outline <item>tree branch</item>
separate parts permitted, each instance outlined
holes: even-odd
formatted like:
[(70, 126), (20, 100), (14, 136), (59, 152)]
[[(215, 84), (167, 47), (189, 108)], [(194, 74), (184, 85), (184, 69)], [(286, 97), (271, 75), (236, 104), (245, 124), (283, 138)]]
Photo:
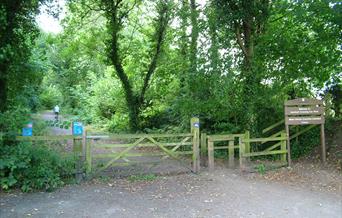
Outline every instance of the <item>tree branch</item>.
[(169, 21), (168, 6), (166, 1), (161, 7), (162, 7), (160, 11), (157, 23), (156, 32), (155, 34), (157, 39), (155, 50), (152, 58), (145, 76), (143, 86), (140, 95), (139, 101), (142, 103), (147, 89), (148, 88), (151, 77), (155, 70), (156, 69), (158, 57), (160, 56), (162, 46), (166, 30), (167, 25)]
[(242, 36), (240, 31), (240, 27), (237, 25), (235, 25), (235, 33), (238, 45), (239, 45), (242, 50), (245, 57), (247, 57), (248, 53), (247, 55), (247, 51), (245, 46), (243, 42)]

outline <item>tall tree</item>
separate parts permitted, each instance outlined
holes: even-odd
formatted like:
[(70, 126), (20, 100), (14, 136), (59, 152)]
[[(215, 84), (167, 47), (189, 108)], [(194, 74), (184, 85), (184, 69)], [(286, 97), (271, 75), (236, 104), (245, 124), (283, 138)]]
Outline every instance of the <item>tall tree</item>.
[(145, 69), (143, 73), (144, 75), (141, 87), (134, 87), (134, 83), (130, 79), (125, 69), (123, 63), (125, 58), (124, 51), (122, 49), (122, 41), (124, 37), (122, 33), (130, 14), (135, 8), (140, 1), (136, 0), (135, 1), (123, 0), (102, 0), (96, 3), (98, 7), (94, 10), (104, 11), (104, 15), (107, 20), (107, 29), (109, 37), (108, 42), (108, 58), (115, 69), (115, 73), (121, 82), (124, 90), (126, 102), (129, 110), (130, 126), (131, 130), (137, 130), (139, 126), (139, 115), (145, 103), (145, 96), (150, 84), (153, 75), (157, 67), (158, 61), (161, 54), (167, 28), (170, 19), (171, 7), (171, 2), (168, 0), (160, 0), (156, 5), (157, 18), (155, 19), (154, 26), (155, 31), (151, 39), (151, 45), (149, 53), (150, 57), (150, 62), (142, 67)]
[(37, 31), (34, 20), (41, 1), (33, 0), (26, 1), (16, 0), (5, 0), (0, 2), (0, 76), (0, 112), (4, 112), (8, 106), (8, 100), (9, 90), (14, 90), (18, 91), (17, 87), (9, 87), (10, 80), (15, 80), (26, 74), (18, 68), (18, 65), (24, 66), (23, 65), (30, 55), (30, 45), (37, 34)]
[(253, 101), (257, 88), (260, 83), (260, 78), (258, 78), (257, 74), (253, 68), (254, 54), (255, 47), (259, 37), (263, 34), (265, 25), (266, 25), (269, 17), (270, 5), (270, 0), (212, 0), (213, 3), (219, 15), (219, 24), (221, 28), (225, 28), (229, 31), (234, 32), (236, 42), (240, 49), (242, 56), (241, 71), (240, 78), (244, 84), (242, 90), (245, 103), (244, 102), (245, 108), (244, 109), (246, 114), (244, 122), (247, 128), (252, 127), (255, 120), (253, 105)]

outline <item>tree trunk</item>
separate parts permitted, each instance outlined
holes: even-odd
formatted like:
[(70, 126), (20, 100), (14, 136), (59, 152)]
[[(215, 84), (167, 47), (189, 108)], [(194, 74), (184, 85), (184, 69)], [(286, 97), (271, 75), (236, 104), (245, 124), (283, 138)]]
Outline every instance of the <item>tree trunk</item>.
[(145, 94), (149, 86), (153, 74), (157, 66), (157, 62), (161, 52), (162, 44), (164, 40), (167, 25), (169, 21), (169, 6), (167, 1), (161, 1), (161, 7), (158, 7), (158, 16), (156, 30), (154, 39), (156, 43), (151, 52), (151, 61), (147, 68), (142, 87), (140, 92), (136, 91), (136, 93), (125, 71), (124, 70), (122, 60), (119, 52), (120, 50), (119, 33), (122, 27), (122, 21), (133, 8), (135, 3), (131, 9), (125, 10), (123, 5), (123, 1), (119, 0), (115, 1), (102, 1), (102, 5), (105, 10), (108, 21), (108, 29), (111, 37), (109, 41), (110, 45), (109, 50), (109, 58), (115, 69), (115, 72), (122, 84), (128, 109), (129, 119), (129, 126), (131, 130), (135, 131), (139, 129), (139, 115), (145, 100)]
[[(7, 83), (5, 75), (1, 75), (0, 78), (0, 113), (2, 113), (6, 110), (7, 106)], [(2, 69), (1, 68), (1, 72), (5, 72), (7, 71), (2, 71)]]
[(195, 74), (197, 71), (197, 41), (199, 33), (198, 24), (198, 13), (197, 9), (196, 2), (195, 0), (190, 0), (191, 13), (190, 14), (192, 30), (191, 33), (190, 55), (190, 69), (192, 74)]

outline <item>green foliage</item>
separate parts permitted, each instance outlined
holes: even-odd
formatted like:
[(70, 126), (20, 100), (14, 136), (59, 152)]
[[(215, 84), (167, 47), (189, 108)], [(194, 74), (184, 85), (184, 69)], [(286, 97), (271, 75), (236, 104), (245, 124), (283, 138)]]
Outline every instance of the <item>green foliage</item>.
[(62, 157), (60, 154), (42, 145), (34, 145), (27, 143), (20, 143), (17, 145), (2, 145), (0, 148), (1, 159), (0, 157), (0, 184), (2, 189), (6, 190), (15, 187), (20, 187), (25, 192), (36, 190), (43, 190), (50, 191), (64, 184), (64, 179), (70, 178), (73, 174), (74, 165), (74, 161), (73, 157), (69, 156)]
[(262, 175), (264, 175), (266, 172), (266, 168), (264, 164), (262, 163), (261, 163), (257, 165), (256, 168), (257, 172)]
[(152, 181), (158, 178), (157, 177), (155, 174), (147, 174), (145, 175), (132, 175), (128, 177), (128, 180), (131, 182), (149, 181)]
[(20, 106), (17, 107), (12, 109), (13, 110), (8, 110), (2, 113), (0, 113), (0, 132), (5, 134), (9, 134), (14, 136), (20, 133), (21, 129), (30, 121), (30, 112), (28, 108)]
[(52, 86), (47, 86), (49, 87), (44, 88), (39, 97), (42, 106), (47, 109), (52, 109), (55, 105), (59, 105), (64, 101), (60, 92), (56, 87)]
[(320, 148), (320, 129), (317, 127), (313, 129), (298, 137), (298, 141), (295, 139), (291, 141), (291, 156), (294, 160), (302, 156), (309, 155), (315, 147), (316, 149)]

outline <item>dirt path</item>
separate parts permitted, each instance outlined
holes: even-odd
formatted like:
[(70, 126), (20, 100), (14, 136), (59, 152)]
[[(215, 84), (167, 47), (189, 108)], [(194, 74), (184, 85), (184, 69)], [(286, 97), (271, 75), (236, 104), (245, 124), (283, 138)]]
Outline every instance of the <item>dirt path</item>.
[(93, 181), (85, 184), (68, 186), (51, 193), (11, 194), (1, 194), (1, 217), (112, 217), (223, 217), (293, 217), (342, 218), (342, 197), (341, 192), (332, 193), (313, 191), (308, 188), (279, 184), (262, 180), (249, 179), (245, 176), (241, 175), (237, 171), (224, 169), (209, 173), (204, 172), (199, 175), (187, 174), (165, 177), (158, 177), (155, 181), (145, 182), (131, 182), (124, 180)]
[[(65, 129), (57, 127), (49, 127), (50, 132), (49, 133), (49, 134), (54, 135), (67, 135), (71, 134), (71, 129)], [(53, 112), (51, 111), (45, 111), (37, 115), (40, 119), (47, 121), (50, 120), (55, 120), (55, 116)], [(64, 120), (65, 120), (62, 115), (59, 115), (59, 120), (63, 121)]]

